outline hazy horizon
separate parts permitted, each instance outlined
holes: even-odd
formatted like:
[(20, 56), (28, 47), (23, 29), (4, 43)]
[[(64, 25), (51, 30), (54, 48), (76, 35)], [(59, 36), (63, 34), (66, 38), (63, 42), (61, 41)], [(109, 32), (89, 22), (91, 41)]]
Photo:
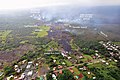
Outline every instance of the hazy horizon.
[(32, 8), (39, 7), (54, 6), (69, 5), (74, 5), (78, 6), (76, 5), (83, 6), (113, 6), (120, 5), (120, 1), (118, 0), (43, 0), (45, 1), (41, 0), (18, 0), (20, 1), (16, 0), (3, 0), (5, 1), (1, 0), (0, 1), (0, 10), (4, 10), (19, 9)]

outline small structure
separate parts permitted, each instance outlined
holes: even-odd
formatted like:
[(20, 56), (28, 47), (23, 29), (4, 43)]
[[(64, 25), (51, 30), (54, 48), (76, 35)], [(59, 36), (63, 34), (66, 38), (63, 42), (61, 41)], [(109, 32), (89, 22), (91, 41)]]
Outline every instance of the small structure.
[(27, 75), (30, 76), (32, 76), (33, 72), (34, 71), (29, 71)]
[(14, 76), (12, 75), (8, 77), (7, 76), (7, 80), (11, 80)]
[(62, 70), (60, 70), (59, 73), (62, 74)]
[(52, 78), (55, 80), (57, 80), (56, 77), (56, 75), (54, 74), (52, 74)]
[(79, 76), (79, 78), (83, 78), (83, 74), (81, 73), (77, 76)]
[(22, 73), (20, 77), (19, 76), (19, 80), (23, 80), (25, 77), (25, 73)]
[(91, 74), (89, 71), (88, 74)]
[(106, 65), (109, 65), (109, 63), (106, 63)]
[(3, 72), (0, 72), (0, 78), (3, 74)]
[(62, 69), (63, 67), (64, 66), (58, 65), (58, 69)]
[(28, 70), (31, 66), (32, 65), (27, 65), (26, 69), (27, 68)]
[(93, 77), (94, 80), (97, 78), (95, 77)]

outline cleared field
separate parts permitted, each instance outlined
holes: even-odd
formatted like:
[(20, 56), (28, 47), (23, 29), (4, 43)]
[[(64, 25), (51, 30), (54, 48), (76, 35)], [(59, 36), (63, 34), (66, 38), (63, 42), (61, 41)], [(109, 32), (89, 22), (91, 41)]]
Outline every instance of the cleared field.
[(120, 42), (113, 42), (113, 44), (120, 46)]
[(59, 47), (57, 42), (53, 41), (49, 42), (46, 46), (47, 46), (46, 50), (48, 51), (52, 49), (52, 50), (57, 51), (58, 51), (58, 47)]
[(3, 30), (5, 31), (0, 31), (0, 35), (1, 43), (5, 44), (3, 43), (5, 43), (8, 36), (12, 31), (13, 30)]
[(48, 26), (39, 26), (39, 28), (38, 26), (36, 30), (31, 33), (37, 36), (35, 37), (43, 37), (48, 35), (48, 32), (46, 32), (50, 30), (50, 27)]
[(79, 75), (80, 73), (80, 71), (76, 68), (75, 67), (73, 68), (74, 74), (75, 75)]
[(79, 48), (78, 47), (74, 42), (73, 44), (73, 38), (70, 42), (71, 47), (73, 50), (77, 50), (77, 52)]
[(93, 60), (93, 58), (89, 55), (84, 54), (84, 58), (80, 60), (84, 61)]
[(72, 66), (72, 63), (70, 61), (66, 60), (64, 60), (67, 65), (68, 66)]

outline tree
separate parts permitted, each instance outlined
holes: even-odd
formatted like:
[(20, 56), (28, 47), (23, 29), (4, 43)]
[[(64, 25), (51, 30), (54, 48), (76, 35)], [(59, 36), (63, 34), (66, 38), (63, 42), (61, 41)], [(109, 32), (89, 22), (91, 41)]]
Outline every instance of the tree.
[(52, 80), (52, 75), (49, 73), (47, 73), (46, 78), (47, 76), (47, 80)]
[(8, 66), (4, 68), (4, 70), (5, 76), (6, 76), (15, 72), (13, 68)]
[(58, 80), (75, 80), (73, 74), (68, 70), (63, 70), (63, 74), (59, 74), (57, 77)]

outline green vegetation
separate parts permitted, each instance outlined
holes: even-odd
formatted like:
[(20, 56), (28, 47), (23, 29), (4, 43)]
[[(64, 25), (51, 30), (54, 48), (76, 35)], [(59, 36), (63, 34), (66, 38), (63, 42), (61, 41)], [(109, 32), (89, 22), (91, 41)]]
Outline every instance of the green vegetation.
[[(74, 36), (74, 34), (67, 32), (64, 31), (64, 27), (52, 27), (52, 28), (48, 26), (35, 26), (31, 27), (24, 27), (18, 28), (7, 30), (5, 29), (0, 31), (0, 43), (6, 44), (0, 46), (1, 54), (1, 62), (5, 61), (0, 67), (4, 69), (1, 70), (4, 71), (3, 78), (5, 77), (5, 78), (11, 75), (19, 77), (25, 71), (29, 61), (33, 62), (32, 63), (31, 68), (27, 71), (33, 70), (33, 74), (38, 72), (37, 79), (38, 80), (40, 80), (41, 75), (46, 74), (47, 80), (53, 80), (52, 75), (53, 74), (58, 74), (56, 76), (58, 80), (74, 80), (74, 77), (78, 78), (79, 74), (81, 73), (83, 74), (81, 79), (79, 80), (92, 80), (93, 76), (94, 76), (98, 79), (95, 80), (120, 80), (120, 75), (119, 77), (120, 71), (118, 67), (119, 62), (120, 61), (116, 58), (111, 56), (106, 58), (106, 54), (109, 54), (107, 49), (101, 44), (97, 41), (88, 41), (90, 40), (84, 41), (82, 40), (76, 36)], [(15, 65), (19, 65), (17, 67), (21, 69), (20, 73), (16, 73), (18, 72), (14, 70)], [(109, 64), (103, 63), (101, 62), (102, 59), (106, 61)], [(48, 34), (51, 36), (47, 37), (49, 29), (51, 34)], [(120, 44), (120, 42), (113, 42), (113, 44)], [(64, 40), (67, 40), (68, 45), (65, 44)], [(9, 56), (7, 55), (11, 56), (7, 59), (6, 58), (5, 59), (6, 55)], [(69, 48), (69, 44), (71, 45), (70, 50)], [(64, 48), (68, 48), (69, 50), (68, 51)], [(118, 62), (114, 61), (115, 59), (118, 60)], [(64, 52), (64, 55), (60, 54)], [(52, 36), (53, 33), (55, 36)], [(10, 62), (11, 61), (10, 65), (8, 62)], [(39, 74), (39, 73), (43, 73), (44, 74)], [(71, 73), (72, 71), (73, 69), (73, 73)], [(90, 72), (89, 76), (88, 72)], [(42, 78), (44, 78), (44, 76), (41, 77)], [(61, 36), (56, 36), (58, 35), (60, 35)], [(97, 55), (98, 53), (99, 57)], [(117, 53), (116, 51), (115, 54)]]
[(79, 75), (80, 73), (80, 71), (76, 68), (75, 67), (73, 68), (74, 74), (75, 75)]
[(84, 62), (86, 61), (93, 60), (93, 58), (89, 55), (84, 54), (83, 56), (85, 57), (82, 59), (80, 60)]
[(57, 42), (56, 41), (52, 41), (50, 42), (46, 45), (46, 49), (47, 51), (51, 50), (54, 51), (58, 51), (58, 49), (59, 47)]
[(13, 30), (3, 30), (5, 31), (0, 31), (0, 35), (1, 43), (4, 44), (5, 44), (8, 36), (12, 31)]
[(67, 66), (72, 66), (72, 63), (69, 61), (67, 60), (63, 60), (66, 62)]
[(5, 76), (12, 74), (15, 74), (15, 72), (13, 68), (13, 67), (6, 66), (4, 69), (4, 72)]
[(24, 44), (30, 42), (27, 40), (23, 40), (25, 41), (21, 41), (20, 44)]
[(70, 43), (72, 50), (77, 50), (77, 52), (79, 48), (78, 47), (73, 41), (73, 38), (70, 42)]
[(120, 46), (120, 42), (119, 41), (117, 42), (112, 42), (113, 44), (118, 45)]
[(51, 74), (49, 73), (48, 72), (46, 76), (47, 80), (52, 80), (53, 79)]
[(58, 80), (75, 80), (73, 74), (68, 70), (63, 70), (63, 74), (59, 74), (57, 77)]
[(120, 71), (117, 67), (116, 67), (112, 65), (113, 66), (110, 65), (108, 66), (100, 64), (93, 64), (95, 65), (90, 65), (88, 66), (92, 72), (96, 75), (97, 79), (98, 80), (102, 80), (100, 79), (105, 80), (119, 80), (120, 76), (119, 77)]
[(48, 33), (47, 31), (51, 30), (50, 29), (50, 27), (46, 26), (39, 26), (38, 28), (37, 26), (37, 31), (33, 31), (32, 34), (35, 34), (37, 38), (39, 37), (43, 37), (49, 34)]
[(96, 50), (103, 55), (108, 54), (108, 52), (106, 48), (98, 42), (96, 41), (83, 41), (75, 39), (74, 43), (75, 42), (81, 49), (80, 51), (86, 54), (91, 55), (96, 53), (95, 50)]

